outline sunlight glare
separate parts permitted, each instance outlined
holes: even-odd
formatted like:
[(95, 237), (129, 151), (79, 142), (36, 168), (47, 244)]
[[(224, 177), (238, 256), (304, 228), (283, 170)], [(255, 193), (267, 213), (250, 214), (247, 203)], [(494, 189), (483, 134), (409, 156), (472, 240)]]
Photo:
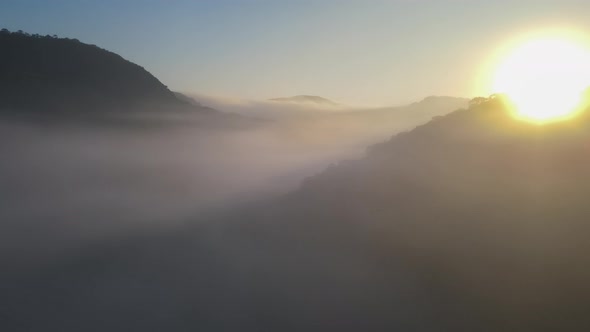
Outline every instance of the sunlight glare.
[(583, 92), (590, 86), (590, 49), (581, 42), (572, 38), (560, 36), (551, 36), (531, 39), (513, 48), (503, 59), (497, 67), (493, 83), (493, 91), (506, 94), (514, 105), (514, 111), (517, 117), (537, 122), (544, 122), (567, 118), (576, 114), (582, 99)]

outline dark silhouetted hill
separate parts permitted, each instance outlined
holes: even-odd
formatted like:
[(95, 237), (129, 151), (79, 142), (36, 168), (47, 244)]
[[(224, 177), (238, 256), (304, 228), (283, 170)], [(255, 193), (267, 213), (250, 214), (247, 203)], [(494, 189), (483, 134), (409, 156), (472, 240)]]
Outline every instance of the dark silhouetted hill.
[[(2, 30), (0, 34), (0, 103), (0, 109), (16, 111), (61, 112), (120, 111), (167, 108), (186, 108), (188, 103), (180, 99), (156, 78), (143, 68), (113, 53), (93, 45), (84, 44), (78, 40), (48, 36), (30, 35), (25, 33)], [(210, 111), (202, 107), (201, 111)]]

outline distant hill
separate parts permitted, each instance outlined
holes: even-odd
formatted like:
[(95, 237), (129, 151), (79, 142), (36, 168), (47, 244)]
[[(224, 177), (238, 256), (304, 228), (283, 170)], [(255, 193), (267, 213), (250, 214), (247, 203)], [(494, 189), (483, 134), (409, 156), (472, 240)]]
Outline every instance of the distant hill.
[(101, 111), (119, 111), (166, 108), (188, 108), (192, 110), (211, 111), (203, 108), (190, 106), (188, 102), (180, 99), (156, 78), (142, 67), (131, 62), (112, 52), (72, 39), (49, 36), (31, 35), (21, 32), (13, 32), (3, 29), (0, 33), (0, 95), (0, 109), (16, 111), (32, 111), (48, 113), (55, 112), (70, 112), (83, 113)]
[(306, 123), (304, 131), (308, 137), (331, 137), (337, 142), (355, 141), (364, 147), (388, 139), (394, 134), (410, 129), (428, 122), (435, 117), (442, 116), (457, 110), (467, 108), (469, 100), (464, 98), (442, 97), (428, 97), (421, 101), (407, 105), (392, 107), (357, 109), (341, 109), (336, 112), (299, 113), (298, 115), (302, 124)]
[(458, 106), (466, 107), (469, 100), (471, 99), (467, 98), (448, 96), (428, 96), (422, 100), (411, 105), (417, 104), (433, 106), (443, 105), (447, 105), (455, 102)]
[(468, 98), (453, 97), (445, 96), (428, 96), (420, 101), (405, 105), (374, 108), (362, 109), (360, 111), (372, 113), (376, 115), (380, 113), (382, 114), (397, 113), (403, 112), (416, 117), (417, 113), (421, 113), (429, 119), (435, 116), (448, 114), (451, 111), (466, 108), (469, 102)]
[(303, 95), (298, 95), (298, 96), (278, 98), (269, 99), (270, 101), (279, 102), (290, 103), (301, 104), (321, 106), (331, 106), (329, 107), (342, 106), (335, 102), (325, 98), (319, 96)]

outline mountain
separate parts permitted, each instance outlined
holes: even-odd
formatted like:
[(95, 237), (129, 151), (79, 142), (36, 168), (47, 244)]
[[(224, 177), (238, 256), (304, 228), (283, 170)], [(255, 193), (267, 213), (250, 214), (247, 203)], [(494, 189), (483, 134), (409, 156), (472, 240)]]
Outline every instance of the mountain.
[[(396, 278), (405, 275), (412, 280), (414, 299), (406, 303), (430, 314), (431, 327), (422, 330), (451, 331), (583, 331), (590, 327), (588, 316), (590, 293), (586, 286), (590, 273), (590, 260), (586, 254), (589, 247), (585, 235), (589, 229), (590, 211), (587, 202), (590, 186), (584, 179), (590, 164), (587, 143), (590, 139), (590, 117), (587, 113), (570, 121), (552, 123), (542, 126), (513, 119), (503, 98), (497, 97), (436, 119), (411, 131), (397, 135), (389, 141), (372, 147), (364, 159), (342, 163), (307, 181), (302, 188), (283, 201), (274, 214), (265, 211), (266, 218), (252, 217), (261, 223), (256, 227), (273, 229), (271, 238), (293, 239), (292, 255), (297, 257), (306, 251), (294, 243), (304, 243), (313, 248), (309, 254), (329, 251), (330, 258), (315, 258), (316, 265), (331, 264), (341, 250), (353, 251), (345, 264), (362, 267), (370, 277), (371, 288), (358, 283), (351, 287), (356, 289), (377, 288), (380, 299), (372, 303), (372, 308), (382, 308), (395, 299), (404, 299), (407, 294), (394, 286)], [(402, 329), (406, 320), (393, 321), (385, 314), (379, 318), (366, 314), (366, 322), (380, 321), (389, 328)]]
[(400, 116), (415, 118), (417, 116), (419, 116), (426, 120), (430, 120), (432, 117), (444, 115), (456, 110), (466, 108), (470, 100), (466, 98), (443, 96), (429, 96), (418, 102), (416, 102), (406, 105), (391, 107), (370, 108), (368, 109), (357, 110), (377, 117), (381, 116), (381, 117), (393, 114)]
[(192, 106), (187, 102), (180, 99), (156, 78), (142, 67), (131, 62), (112, 52), (71, 39), (48, 36), (31, 35), (21, 32), (10, 32), (4, 29), (0, 34), (0, 109), (18, 112), (27, 111), (47, 113), (67, 112), (84, 113), (114, 111), (119, 112), (135, 110), (178, 109), (207, 112), (212, 110), (197, 106)]
[[(308, 138), (319, 138), (325, 141), (332, 140), (336, 145), (348, 143), (363, 149), (370, 145), (389, 139), (394, 134), (411, 129), (430, 121), (433, 117), (441, 116), (460, 109), (465, 109), (468, 105), (469, 99), (446, 97), (428, 97), (422, 101), (403, 106), (378, 108), (358, 109), (342, 109), (337, 112), (303, 112), (295, 110), (290, 115), (290, 127), (295, 119), (299, 125), (295, 129), (305, 133)], [(279, 112), (274, 112), (276, 118), (281, 118)], [(285, 131), (291, 130), (287, 127)]]
[(279, 98), (269, 99), (270, 101), (288, 103), (301, 104), (311, 106), (309, 105), (320, 106), (326, 106), (331, 107), (342, 106), (335, 102), (325, 98), (319, 96), (303, 95), (298, 95), (298, 96)]
[[(423, 125), (370, 148), (364, 159), (343, 162), (304, 182), (299, 190), (270, 204), (239, 215), (239, 225), (227, 232), (227, 239), (241, 244), (235, 251), (235, 260), (251, 263), (247, 280), (283, 280), (269, 301), (276, 312), (297, 312), (297, 319), (282, 316), (281, 327), (299, 323), (307, 330), (376, 331), (584, 331), (590, 329), (588, 279), (590, 275), (587, 234), (590, 229), (589, 183), (585, 181), (590, 165), (590, 115), (588, 111), (571, 120), (540, 125), (514, 119), (504, 97), (497, 96), (471, 103), (469, 108), (438, 117)], [(325, 317), (339, 317), (349, 328)]]

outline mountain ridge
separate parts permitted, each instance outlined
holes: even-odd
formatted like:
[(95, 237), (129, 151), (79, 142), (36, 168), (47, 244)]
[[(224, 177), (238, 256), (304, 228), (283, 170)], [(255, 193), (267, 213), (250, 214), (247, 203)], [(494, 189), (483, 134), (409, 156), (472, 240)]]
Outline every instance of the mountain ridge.
[(173, 108), (209, 111), (179, 99), (161, 82), (141, 66), (125, 59), (119, 55), (94, 45), (86, 44), (74, 39), (49, 36), (32, 35), (22, 32), (13, 32), (3, 29), (0, 33), (0, 48), (4, 50), (0, 55), (0, 108), (15, 111), (29, 111), (51, 113), (69, 112), (86, 113), (106, 110), (120, 112), (130, 110)]

